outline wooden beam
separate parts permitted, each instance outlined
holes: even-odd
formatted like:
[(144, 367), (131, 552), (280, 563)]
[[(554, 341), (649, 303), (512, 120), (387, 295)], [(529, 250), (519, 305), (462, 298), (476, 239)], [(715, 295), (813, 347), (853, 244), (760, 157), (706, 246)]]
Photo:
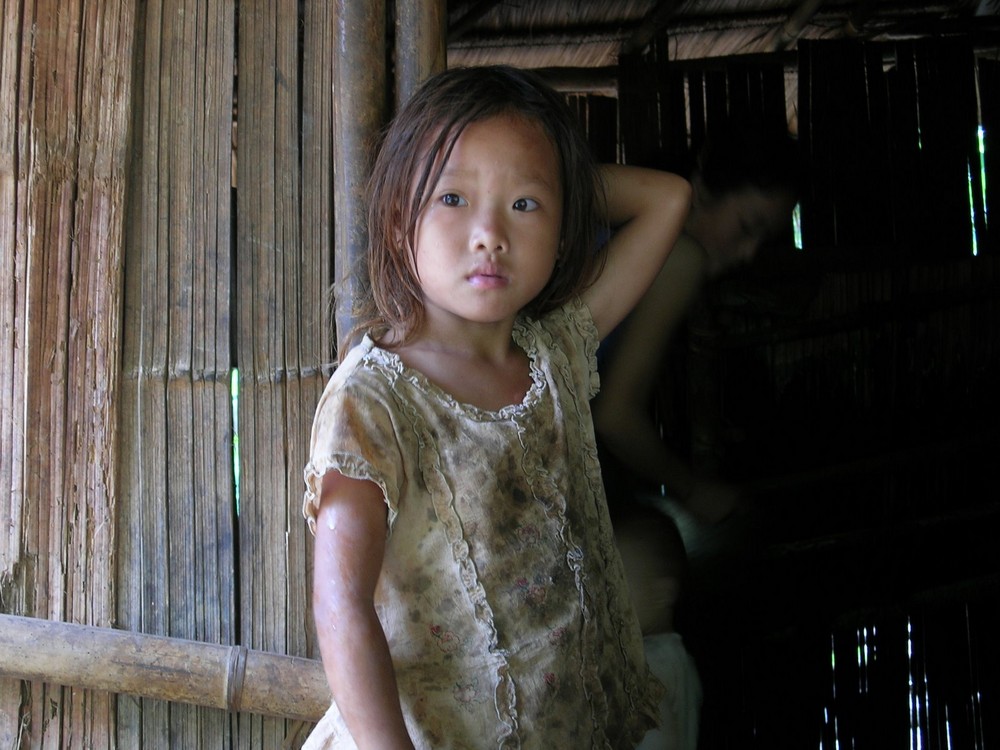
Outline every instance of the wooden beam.
[(818, 12), (825, 0), (803, 0), (784, 24), (776, 31), (770, 46), (772, 51), (780, 51), (786, 49), (798, 39), (807, 25)]
[(458, 39), (474, 26), (477, 21), (491, 11), (495, 6), (499, 4), (499, 0), (479, 0), (479, 2), (475, 2), (466, 12), (457, 19), (455, 23), (449, 25), (447, 37), (448, 41), (454, 41)]
[(319, 721), (333, 700), (320, 661), (252, 650), (242, 646), (228, 646), (40, 619), (0, 614), (0, 676), (137, 696), (311, 722)]
[(628, 39), (622, 44), (621, 54), (629, 54), (641, 52), (667, 24), (681, 4), (681, 0), (661, 0), (657, 5), (647, 16)]
[(566, 67), (564, 68), (539, 68), (534, 71), (547, 82), (552, 88), (565, 93), (588, 94), (598, 94), (606, 96), (617, 96), (618, 84), (618, 71), (616, 67), (587, 68), (577, 67)]

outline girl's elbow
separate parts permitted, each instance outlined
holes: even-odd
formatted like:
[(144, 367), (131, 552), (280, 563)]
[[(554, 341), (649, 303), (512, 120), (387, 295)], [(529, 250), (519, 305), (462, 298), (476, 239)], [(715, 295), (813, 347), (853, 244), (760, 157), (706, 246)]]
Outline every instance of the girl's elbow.
[(674, 173), (662, 172), (660, 176), (659, 190), (656, 194), (654, 202), (658, 211), (663, 212), (686, 215), (690, 207), (693, 193), (690, 181)]

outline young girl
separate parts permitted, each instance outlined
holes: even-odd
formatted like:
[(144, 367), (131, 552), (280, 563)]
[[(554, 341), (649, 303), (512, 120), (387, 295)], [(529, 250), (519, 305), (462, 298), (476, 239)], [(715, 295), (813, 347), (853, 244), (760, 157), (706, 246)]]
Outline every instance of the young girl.
[[(320, 649), (335, 703), (306, 742), (310, 748), (632, 748), (655, 722), (659, 685), (648, 671), (607, 513), (588, 402), (597, 389), (595, 353), (599, 340), (623, 318), (647, 288), (680, 232), (689, 201), (689, 185), (679, 177), (654, 171), (594, 166), (574, 115), (557, 94), (526, 72), (498, 67), (450, 70), (429, 80), (401, 111), (387, 132), (372, 174), (367, 270), (372, 295), (361, 303), (364, 338), (344, 356), (319, 403), (313, 427), (304, 511), (316, 536), (314, 602)], [(595, 221), (602, 216), (619, 228), (605, 253), (595, 255)]]

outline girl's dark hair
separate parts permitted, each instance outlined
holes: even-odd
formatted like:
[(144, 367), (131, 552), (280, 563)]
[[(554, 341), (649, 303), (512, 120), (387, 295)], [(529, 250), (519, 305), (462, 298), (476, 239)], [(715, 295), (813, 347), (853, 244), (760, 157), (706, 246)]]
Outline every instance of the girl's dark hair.
[(538, 316), (559, 306), (581, 292), (595, 275), (598, 255), (595, 251), (599, 225), (596, 217), (604, 216), (603, 195), (598, 169), (577, 117), (562, 97), (535, 74), (506, 66), (449, 69), (428, 79), (396, 115), (383, 136), (369, 184), (368, 249), (361, 277), (367, 282), (366, 294), (355, 300), (354, 311), (358, 324), (351, 337), (370, 331), (378, 336), (391, 328), (401, 333), (403, 342), (421, 325), (424, 313), (421, 289), (414, 270), (415, 232), (419, 216), (428, 201), (457, 139), (469, 124), (501, 115), (517, 115), (542, 126), (558, 156), (562, 194), (561, 251), (551, 280), (527, 308), (527, 313)]
[(800, 193), (802, 178), (797, 143), (784, 129), (766, 126), (758, 120), (731, 119), (710, 129), (706, 140), (699, 152), (693, 178), (699, 179), (712, 196), (720, 196), (748, 187), (768, 191), (786, 190), (796, 195)]

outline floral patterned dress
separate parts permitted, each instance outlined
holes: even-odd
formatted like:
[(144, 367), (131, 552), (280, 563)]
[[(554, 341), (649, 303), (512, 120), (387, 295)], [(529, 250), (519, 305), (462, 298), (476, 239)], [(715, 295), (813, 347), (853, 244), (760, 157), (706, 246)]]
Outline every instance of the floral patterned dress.
[[(601, 480), (589, 404), (598, 387), (596, 364), (597, 333), (585, 304), (576, 301), (538, 320), (520, 319), (514, 327), (514, 340), (530, 358), (533, 383), (522, 402), (491, 412), (460, 403), (366, 337), (340, 364), (319, 402), (313, 428), (303, 511), (313, 529), (322, 476), (330, 469), (380, 485), (388, 507), (389, 526), (385, 556), (376, 595), (376, 608), (389, 644), (407, 725), (417, 748), (633, 748), (654, 723), (661, 687), (646, 667), (640, 632), (628, 599), (620, 558), (615, 548)], [(309, 736), (307, 748), (354, 748), (335, 704)]]

